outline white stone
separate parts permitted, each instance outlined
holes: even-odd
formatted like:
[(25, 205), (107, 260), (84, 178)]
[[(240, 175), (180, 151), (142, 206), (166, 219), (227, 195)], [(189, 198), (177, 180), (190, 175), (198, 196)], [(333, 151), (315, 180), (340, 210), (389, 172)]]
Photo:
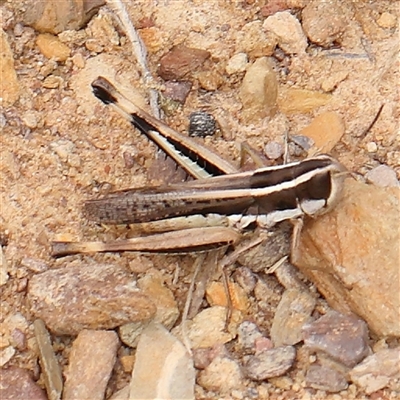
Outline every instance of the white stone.
[(381, 165), (369, 171), (366, 175), (366, 179), (377, 186), (384, 187), (399, 187), (399, 182), (396, 173), (393, 169), (386, 165)]
[(308, 45), (307, 40), (300, 23), (297, 18), (287, 11), (278, 12), (270, 16), (264, 21), (263, 28), (267, 31), (274, 33), (278, 38), (278, 44), (283, 51), (288, 54), (299, 54), (304, 53)]
[(369, 153), (373, 153), (377, 151), (377, 144), (374, 142), (369, 142), (367, 145), (367, 150)]
[(230, 75), (237, 73), (239, 73), (245, 71), (248, 63), (248, 58), (246, 54), (247, 53), (237, 53), (229, 59), (226, 68), (226, 72)]

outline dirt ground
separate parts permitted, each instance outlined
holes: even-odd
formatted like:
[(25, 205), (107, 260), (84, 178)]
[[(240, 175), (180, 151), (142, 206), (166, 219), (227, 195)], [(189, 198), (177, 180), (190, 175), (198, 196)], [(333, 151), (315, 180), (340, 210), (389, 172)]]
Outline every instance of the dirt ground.
[[(17, 33), (15, 26), (22, 21), (23, 11), (29, 2), (0, 2), (11, 15), (4, 24), (10, 46), (14, 54), (15, 68), (21, 88), (19, 100), (10, 106), (0, 108), (5, 123), (1, 130), (0, 191), (0, 234), (4, 241), (3, 249), (8, 266), (9, 282), (1, 287), (1, 321), (21, 315), (26, 318), (28, 339), (33, 336), (29, 306), (26, 302), (26, 285), (34, 272), (33, 261), (40, 268), (60, 268), (66, 261), (62, 259), (54, 260), (50, 255), (49, 242), (56, 239), (105, 239), (113, 235), (112, 231), (96, 228), (85, 220), (81, 213), (81, 202), (96, 195), (105, 183), (121, 189), (149, 184), (156, 152), (155, 146), (151, 144), (113, 111), (103, 106), (91, 93), (90, 82), (100, 75), (110, 78), (130, 97), (147, 109), (148, 90), (140, 77), (131, 45), (113, 19), (110, 11), (101, 10), (110, 30), (99, 33), (91, 21), (87, 30), (65, 34), (63, 41), (72, 51), (65, 63), (48, 60), (39, 50), (36, 44), (37, 32), (28, 27)], [(323, 111), (335, 111), (345, 122), (345, 134), (332, 153), (352, 171), (362, 175), (380, 164), (387, 164), (400, 176), (400, 144), (398, 132), (399, 110), (399, 40), (398, 27), (386, 28), (378, 21), (384, 12), (395, 15), (398, 21), (398, 3), (394, 1), (342, 1), (349, 21), (345, 34), (329, 48), (311, 44), (303, 55), (271, 54), (280, 88), (292, 87), (320, 91), (333, 79), (332, 100), (312, 112), (287, 114), (278, 111), (275, 117), (249, 123), (242, 118), (239, 91), (244, 73), (229, 75), (224, 71), (228, 61), (237, 52), (245, 52), (253, 45), (247, 36), (242, 37), (246, 24), (255, 21), (264, 21), (261, 11), (266, 2), (260, 0), (236, 2), (212, 1), (131, 1), (128, 10), (134, 26), (141, 27), (148, 18), (153, 26), (138, 29), (148, 49), (148, 67), (161, 88), (163, 83), (156, 73), (161, 56), (182, 41), (186, 46), (208, 50), (212, 54), (207, 68), (218, 72), (221, 82), (216, 90), (205, 90), (196, 78), (192, 76), (193, 87), (184, 105), (165, 117), (167, 124), (181, 132), (187, 131), (189, 114), (197, 110), (206, 110), (223, 122), (223, 133), (217, 137), (201, 139), (222, 155), (238, 163), (241, 142), (246, 141), (261, 152), (270, 140), (282, 143), (285, 132), (296, 135)], [(135, 256), (131, 254), (99, 254), (82, 258), (96, 262), (127, 265)], [(10, 362), (33, 370), (37, 367), (30, 351), (18, 352)], [(170, 269), (180, 258), (158, 256), (147, 260), (149, 264)], [(384, 105), (380, 118), (364, 138), (360, 136), (374, 118), (381, 105)], [(305, 1), (287, 1), (297, 15)], [(44, 83), (50, 75), (56, 77), (57, 87), (51, 88), (51, 82)], [(250, 64), (261, 55), (248, 50)], [(60, 347), (69, 345), (60, 339)]]

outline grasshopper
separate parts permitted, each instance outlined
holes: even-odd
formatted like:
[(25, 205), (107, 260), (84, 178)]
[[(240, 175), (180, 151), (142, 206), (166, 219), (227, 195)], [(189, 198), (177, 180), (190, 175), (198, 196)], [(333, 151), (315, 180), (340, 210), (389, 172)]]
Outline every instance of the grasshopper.
[(235, 244), (239, 238), (237, 231), (255, 223), (267, 230), (282, 221), (299, 219), (305, 216), (316, 217), (331, 210), (340, 199), (344, 180), (347, 174), (346, 168), (331, 156), (322, 154), (297, 162), (276, 166), (260, 168), (253, 171), (240, 172), (230, 163), (190, 138), (180, 134), (132, 103), (124, 96), (105, 78), (99, 77), (92, 83), (93, 93), (105, 104), (109, 105), (125, 117), (189, 174), (198, 180), (178, 184), (128, 189), (110, 193), (99, 199), (87, 200), (84, 205), (85, 214), (91, 220), (107, 224), (149, 224), (165, 221), (180, 221), (183, 217), (187, 222), (206, 217), (210, 220), (217, 220), (225, 226), (205, 230), (196, 226), (185, 232), (175, 232), (163, 233), (146, 238), (137, 238), (107, 242), (53, 242), (52, 255), (59, 256), (80, 253), (129, 250), (151, 252), (177, 252), (201, 250)]

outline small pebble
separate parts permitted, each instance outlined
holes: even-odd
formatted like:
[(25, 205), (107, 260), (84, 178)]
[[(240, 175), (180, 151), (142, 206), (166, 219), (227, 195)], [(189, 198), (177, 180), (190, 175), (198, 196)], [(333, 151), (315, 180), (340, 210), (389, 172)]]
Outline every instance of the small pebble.
[(119, 327), (119, 337), (122, 342), (126, 345), (132, 348), (136, 348), (141, 334), (147, 325), (147, 321), (143, 323), (144, 322), (135, 322), (126, 324)]
[(282, 88), (279, 93), (278, 104), (280, 111), (287, 115), (298, 113), (298, 114), (311, 112), (317, 108), (325, 105), (331, 100), (332, 96), (331, 94), (323, 93), (316, 91), (304, 89), (294, 88), (288, 88), (286, 89)]
[(303, 54), (308, 45), (307, 40), (300, 23), (297, 18), (288, 11), (284, 11), (282, 12), (278, 12), (270, 16), (264, 21), (263, 28), (267, 31), (271, 32), (278, 37), (278, 44), (283, 51), (288, 54)]
[(271, 58), (265, 57), (261, 57), (256, 60), (247, 70), (242, 82), (239, 95), (243, 106), (241, 116), (244, 123), (248, 124), (257, 122), (266, 117), (271, 117), (275, 115), (277, 110), (278, 82)]
[(367, 173), (366, 176), (367, 181), (377, 186), (384, 187), (399, 187), (399, 182), (396, 173), (393, 169), (386, 165), (380, 165)]
[(48, 270), (49, 266), (45, 261), (38, 259), (31, 258), (27, 257), (24, 257), (21, 261), (21, 266), (28, 268), (30, 270), (35, 273), (40, 273), (45, 271)]
[(83, 69), (85, 66), (85, 60), (82, 54), (81, 53), (77, 53), (73, 55), (72, 60), (73, 64), (78, 68)]
[(135, 165), (135, 160), (132, 154), (133, 153), (127, 152), (129, 151), (124, 151), (123, 154), (123, 158), (125, 166), (125, 168), (130, 169)]
[(273, 321), (270, 333), (272, 341), (276, 347), (286, 345), (294, 345), (298, 343), (302, 340), (302, 329), (303, 325), (311, 320), (311, 314), (315, 307), (316, 301), (313, 295), (307, 290), (305, 291), (301, 289), (289, 289), (284, 292), (273, 319)]
[(396, 16), (392, 14), (387, 12), (383, 12), (377, 21), (377, 23), (380, 27), (388, 29), (395, 28), (397, 23)]
[(40, 69), (40, 75), (44, 76), (42, 77), (46, 77), (49, 75), (56, 69), (58, 64), (57, 63), (55, 60), (51, 59), (52, 60), (48, 60), (48, 62), (44, 63), (44, 64)]
[(47, 76), (43, 82), (43, 87), (49, 89), (55, 89), (59, 87), (63, 81), (63, 79), (59, 76), (49, 75), (48, 78)]
[(3, 285), (5, 285), (9, 279), (8, 268), (8, 264), (3, 252), (1, 245), (0, 248), (0, 287)]
[(2, 129), (6, 126), (7, 122), (7, 120), (3, 113), (0, 113), (0, 129)]
[[(206, 293), (206, 298), (208, 302), (212, 307), (216, 305), (226, 307), (228, 303), (225, 287), (221, 282), (217, 282), (213, 281), (207, 286)], [(246, 311), (249, 306), (249, 301), (245, 291), (239, 284), (230, 281), (228, 282), (229, 290), (233, 308), (242, 311)]]
[(46, 400), (48, 398), (44, 392), (36, 383), (32, 378), (31, 373), (26, 369), (13, 367), (2, 370), (0, 376), (0, 397), (3, 399), (25, 399)]
[(9, 346), (1, 350), (0, 351), (0, 367), (2, 367), (6, 365), (13, 357), (15, 355), (16, 351), (12, 346)]
[(351, 380), (364, 390), (368, 394), (370, 394), (386, 387), (391, 381), (394, 383), (400, 379), (400, 348), (393, 348), (391, 349), (384, 349), (376, 353), (369, 356), (351, 370), (349, 374)]
[(240, 366), (233, 360), (227, 357), (216, 357), (205, 369), (199, 373), (197, 380), (198, 384), (206, 389), (222, 393), (229, 393), (231, 390), (243, 388), (243, 378)]
[(75, 147), (74, 143), (68, 140), (66, 140), (60, 139), (59, 141), (53, 142), (50, 143), (50, 147), (58, 156), (61, 160), (61, 161), (65, 162), (69, 159), (68, 158), (73, 152), (75, 148)]
[(263, 337), (258, 327), (255, 323), (249, 321), (245, 321), (239, 325), (238, 330), (238, 343), (242, 349), (247, 350), (252, 350), (254, 353), (256, 339)]
[(49, 59), (53, 59), (56, 61), (64, 62), (69, 56), (71, 51), (69, 47), (60, 41), (58, 37), (47, 33), (39, 34), (36, 40), (36, 43), (40, 51), (43, 55)]
[(288, 151), (290, 156), (297, 157), (302, 157), (304, 158), (306, 156), (304, 151), (303, 148), (293, 142), (292, 142), (288, 144)]
[(303, 336), (305, 345), (313, 352), (322, 352), (346, 366), (352, 367), (365, 358), (369, 352), (368, 341), (368, 328), (365, 322), (352, 314), (345, 315), (335, 311), (330, 311), (319, 319), (303, 327)]
[(193, 355), (193, 360), (195, 368), (200, 369), (204, 369), (217, 357), (223, 357), (228, 355), (225, 345), (217, 344), (216, 346), (204, 348), (192, 349)]
[(152, 322), (148, 326), (141, 335), (135, 355), (136, 358), (130, 384), (130, 399), (194, 399), (195, 375), (192, 358), (183, 344), (162, 325)]
[(219, 72), (215, 70), (210, 70), (212, 71), (200, 71), (195, 74), (195, 77), (198, 81), (202, 89), (209, 91), (214, 91), (218, 89), (225, 81), (223, 77)]
[(137, 285), (148, 298), (151, 298), (157, 309), (154, 321), (160, 323), (168, 329), (172, 328), (179, 317), (179, 310), (174, 296), (171, 290), (165, 284), (163, 274), (156, 270), (148, 271), (147, 274), (138, 280)]
[(373, 153), (377, 151), (378, 147), (376, 143), (374, 142), (369, 142), (367, 145), (367, 150), (369, 153)]
[(317, 389), (332, 392), (339, 392), (343, 390), (347, 389), (348, 385), (345, 375), (341, 372), (332, 368), (326, 366), (320, 365), (311, 365), (307, 371), (305, 381), (307, 386)]
[(247, 294), (251, 293), (254, 289), (257, 282), (257, 279), (254, 273), (247, 267), (236, 267), (234, 274), (233, 272), (233, 277), (238, 284), (244, 289)]
[(165, 97), (177, 102), (184, 104), (189, 93), (192, 87), (192, 82), (188, 81), (177, 81), (179, 82), (171, 81), (167, 81), (165, 84), (165, 90), (163, 93)]
[(27, 346), (27, 340), (26, 335), (23, 331), (18, 328), (16, 328), (12, 330), (11, 337), (11, 343), (17, 350), (22, 351), (26, 350)]
[(308, 151), (315, 143), (313, 139), (307, 136), (301, 135), (291, 135), (289, 139), (297, 145), (300, 146), (303, 150)]
[(284, 0), (275, 0), (273, 1), (267, 1), (265, 6), (261, 7), (261, 8), (260, 12), (261, 16), (266, 17), (270, 16), (276, 13), (276, 12), (283, 11), (289, 8), (290, 1)]
[(116, 332), (112, 331), (98, 330), (82, 330), (74, 341), (69, 356), (68, 367), (65, 372), (66, 379), (64, 384), (63, 399), (67, 400), (78, 399), (101, 399), (105, 398), (106, 387), (114, 366), (119, 345), (119, 341)]
[(314, 118), (309, 125), (302, 129), (300, 133), (309, 138), (314, 142), (315, 150), (321, 153), (329, 153), (340, 140), (344, 134), (345, 130), (345, 125), (341, 116), (335, 112), (323, 112)]
[(247, 377), (253, 380), (259, 381), (274, 377), (281, 376), (292, 367), (296, 357), (296, 349), (292, 346), (285, 346), (267, 350), (254, 356), (249, 356), (246, 361), (245, 368), (245, 373)]
[(65, 268), (53, 269), (35, 275), (30, 279), (28, 289), (28, 300), (30, 304), (30, 312), (38, 318), (42, 319), (53, 333), (61, 335), (76, 335), (84, 329), (113, 329), (119, 326), (133, 322), (148, 321), (156, 314), (156, 308), (153, 302), (137, 287), (133, 278), (124, 268), (120, 268), (115, 265), (87, 265), (81, 264), (72, 266), (65, 263)]
[(27, 127), (31, 129), (32, 129), (36, 128), (38, 124), (38, 120), (37, 115), (36, 113), (32, 111), (28, 111), (22, 116), (22, 120)]
[(273, 141), (268, 143), (267, 143), (264, 148), (264, 152), (267, 157), (272, 160), (276, 160), (282, 156), (284, 151), (283, 147), (280, 143)]
[(210, 57), (211, 53), (205, 50), (187, 47), (181, 44), (173, 48), (165, 55), (161, 58), (158, 72), (159, 76), (165, 80), (176, 80), (180, 79), (187, 74), (199, 69), (206, 59)]
[[(238, 310), (233, 309), (232, 317), (227, 331), (225, 328), (226, 318), (226, 307), (216, 306), (205, 309), (195, 316), (193, 319), (186, 322), (186, 326), (187, 336), (191, 343), (192, 349), (210, 347), (220, 344), (226, 343), (232, 340), (236, 335), (237, 327), (242, 321), (242, 315)], [(173, 333), (180, 337), (182, 334), (182, 325), (179, 325), (172, 330)]]
[(14, 34), (16, 37), (20, 37), (23, 34), (24, 26), (22, 23), (17, 23), (14, 27)]
[(260, 20), (255, 20), (247, 23), (237, 32), (236, 39), (236, 47), (237, 51), (245, 53), (253, 60), (257, 59), (264, 56), (271, 56), (277, 43), (277, 39), (275, 35), (265, 31), (263, 28), (263, 22)]
[(189, 128), (188, 133), (189, 131), (189, 136), (193, 136), (202, 137), (214, 135), (216, 128), (216, 122), (213, 116), (206, 112), (198, 111), (190, 114), (190, 121)]
[(309, 39), (316, 44), (323, 46), (330, 46), (334, 41), (339, 39), (348, 26), (345, 16), (346, 13), (341, 8), (340, 2), (334, 1), (325, 2), (323, 1), (309, 1), (302, 12), (302, 22), (303, 28)]
[[(14, 55), (8, 40), (8, 36), (5, 31), (1, 30), (0, 33), (0, 51), (1, 55), (0, 60), (1, 75), (0, 84), (0, 98), (2, 99), (1, 108), (6, 107), (11, 105), (19, 98), (20, 92), (20, 86), (14, 64)], [(2, 11), (4, 8), (2, 6)]]
[(85, 47), (91, 52), (97, 53), (101, 53), (103, 51), (103, 47), (101, 43), (96, 39), (87, 39), (85, 43)]
[(290, 377), (286, 376), (279, 376), (281, 377), (270, 378), (269, 381), (271, 383), (276, 387), (280, 389), (287, 391), (291, 390), (293, 388), (294, 384), (293, 380)]
[(125, 373), (126, 372), (131, 373), (133, 369), (135, 360), (135, 356), (133, 355), (128, 355), (120, 357), (120, 359), (121, 365)]
[(229, 76), (230, 75), (237, 73), (244, 72), (246, 69), (248, 62), (248, 58), (246, 53), (237, 53), (229, 59), (227, 65), (225, 69)]

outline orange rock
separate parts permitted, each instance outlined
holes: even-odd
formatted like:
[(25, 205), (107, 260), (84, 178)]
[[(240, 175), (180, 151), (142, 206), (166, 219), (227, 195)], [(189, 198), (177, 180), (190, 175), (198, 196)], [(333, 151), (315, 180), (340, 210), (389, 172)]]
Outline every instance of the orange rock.
[(399, 206), (400, 192), (399, 188), (384, 188), (364, 184), (348, 178), (345, 183), (343, 198), (334, 210), (307, 224), (302, 231), (297, 249), (292, 258), (293, 263), (313, 282), (331, 307), (340, 312), (345, 313), (353, 312), (365, 320), (373, 332), (380, 336), (391, 336), (400, 337), (400, 305), (398, 273), (399, 269), (399, 245), (400, 233), (399, 228), (400, 210)]
[(160, 50), (164, 47), (164, 39), (162, 33), (159, 28), (153, 26), (151, 27), (147, 27), (140, 30), (140, 36), (144, 43), (149, 53), (155, 53)]
[(39, 48), (40, 52), (46, 57), (50, 59), (53, 59), (57, 61), (65, 61), (69, 56), (71, 52), (68, 46), (61, 42), (56, 36), (49, 34), (40, 34), (37, 38), (36, 43)]
[(12, 52), (7, 39), (7, 34), (1, 29), (0, 44), (0, 96), (3, 101), (2, 106), (10, 106), (19, 98), (20, 90), (19, 84), (14, 66), (14, 61)]
[(285, 114), (303, 113), (307, 113), (319, 107), (327, 104), (331, 100), (332, 96), (328, 94), (310, 90), (302, 89), (291, 88), (281, 90), (278, 97), (278, 105), (281, 112)]
[[(227, 302), (226, 291), (222, 282), (212, 282), (206, 290), (206, 296), (207, 300), (211, 306), (217, 305), (227, 307)], [(241, 286), (235, 283), (230, 281), (229, 284), (229, 289), (233, 307), (234, 308), (241, 311), (246, 311), (249, 306), (249, 301), (246, 294)]]
[(339, 142), (345, 131), (345, 127), (343, 119), (335, 112), (324, 112), (314, 118), (312, 122), (299, 133), (312, 139), (315, 143), (314, 147), (316, 151), (324, 153), (329, 153), (338, 142)]

